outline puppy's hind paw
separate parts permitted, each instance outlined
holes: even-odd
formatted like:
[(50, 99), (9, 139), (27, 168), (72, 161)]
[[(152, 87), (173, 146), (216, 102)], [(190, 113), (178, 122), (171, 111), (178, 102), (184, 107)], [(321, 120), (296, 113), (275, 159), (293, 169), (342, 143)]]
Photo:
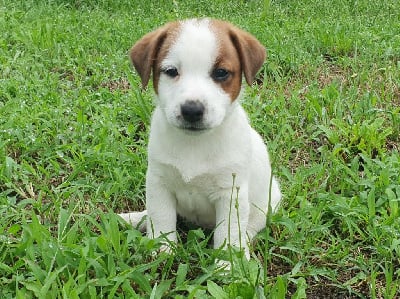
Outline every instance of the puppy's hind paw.
[(138, 212), (134, 212), (124, 213), (118, 214), (121, 218), (134, 227), (136, 227), (139, 231), (144, 232), (146, 232), (146, 222), (147, 212), (145, 209), (144, 211)]

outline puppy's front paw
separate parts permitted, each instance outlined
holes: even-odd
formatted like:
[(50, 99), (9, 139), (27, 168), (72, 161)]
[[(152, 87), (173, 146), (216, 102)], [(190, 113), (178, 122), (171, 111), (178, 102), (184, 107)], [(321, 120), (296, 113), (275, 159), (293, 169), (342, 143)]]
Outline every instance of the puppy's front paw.
[(220, 270), (225, 271), (227, 271), (225, 272), (230, 271), (232, 266), (230, 261), (223, 260), (217, 259), (216, 260), (217, 268)]
[(174, 251), (173, 244), (168, 244), (164, 243), (156, 250), (152, 251), (152, 256), (157, 256), (157, 255), (165, 253), (165, 254), (172, 255), (174, 254)]
[(174, 251), (171, 245), (172, 244), (165, 244), (161, 245), (161, 246), (158, 251), (160, 253), (166, 253), (172, 255)]

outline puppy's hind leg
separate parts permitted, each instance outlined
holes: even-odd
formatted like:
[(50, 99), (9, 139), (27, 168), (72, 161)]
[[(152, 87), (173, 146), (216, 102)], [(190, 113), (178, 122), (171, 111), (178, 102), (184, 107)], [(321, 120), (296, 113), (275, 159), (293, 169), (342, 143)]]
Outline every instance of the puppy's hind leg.
[[(249, 242), (255, 237), (258, 232), (265, 228), (267, 221), (266, 217), (269, 215), (267, 206), (265, 210), (261, 207), (259, 207), (253, 203), (251, 203), (250, 210), (249, 222), (247, 228), (247, 235)], [(271, 190), (266, 190), (270, 196), (271, 213), (274, 213), (279, 205), (282, 197), (279, 187), (279, 185), (275, 178), (272, 178)]]
[(143, 210), (145, 211), (138, 212), (134, 212), (124, 213), (118, 214), (121, 218), (134, 227), (136, 227), (139, 231), (144, 232), (146, 232), (146, 224), (147, 210)]

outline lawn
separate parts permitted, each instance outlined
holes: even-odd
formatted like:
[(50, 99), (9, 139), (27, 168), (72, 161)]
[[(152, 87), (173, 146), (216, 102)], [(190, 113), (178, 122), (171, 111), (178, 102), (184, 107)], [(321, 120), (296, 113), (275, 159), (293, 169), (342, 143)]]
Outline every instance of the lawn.
[[(396, 0), (379, 1), (365, 0), (189, 1), (77, 0), (19, 1), (1, 0), (0, 5), (0, 84), (0, 298), (400, 298), (400, 2)], [(151, 240), (122, 221), (115, 213), (143, 208), (146, 164), (146, 147), (153, 104), (151, 88), (141, 92), (139, 78), (131, 68), (127, 53), (132, 44), (144, 34), (170, 20), (206, 16), (225, 19), (254, 34), (267, 47), (268, 57), (254, 85), (248, 88), (242, 102), (250, 117), (250, 121), (267, 143), (276, 175), (279, 179), (284, 196), (283, 204), (252, 245), (250, 262), (244, 259), (239, 251), (231, 252), (233, 267), (228, 273), (215, 266), (215, 258), (228, 254), (208, 246), (212, 233), (184, 223), (180, 225), (181, 241), (177, 244), (173, 255), (152, 253), (160, 246), (160, 240)]]

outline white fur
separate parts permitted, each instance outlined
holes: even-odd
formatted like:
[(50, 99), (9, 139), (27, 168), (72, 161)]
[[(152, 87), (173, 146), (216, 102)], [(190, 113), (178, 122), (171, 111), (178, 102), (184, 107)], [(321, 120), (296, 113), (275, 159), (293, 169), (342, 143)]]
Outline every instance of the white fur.
[[(260, 136), (250, 126), (245, 112), (237, 100), (232, 101), (230, 97), (210, 76), (218, 51), (215, 33), (210, 30), (208, 19), (199, 22), (191, 21), (184, 23), (177, 39), (161, 64), (164, 67), (176, 67), (180, 74), (178, 78), (173, 78), (161, 73), (158, 88), (158, 104), (152, 118), (148, 154), (149, 159), (146, 180), (147, 232), (150, 237), (158, 237), (164, 234), (171, 241), (176, 241), (176, 215), (178, 214), (199, 225), (215, 228), (214, 239), (214, 247), (218, 248), (226, 242), (244, 249), (249, 257), (247, 241), (252, 239), (256, 233), (265, 227), (269, 198), (273, 210), (278, 205), (281, 195), (277, 181), (271, 177), (271, 169), (267, 150)], [(180, 108), (188, 99), (200, 101), (205, 107), (204, 126), (207, 130), (193, 132), (183, 129)], [(136, 225), (146, 212), (134, 213), (120, 214), (126, 220)], [(195, 47), (200, 43), (202, 47)]]
[[(230, 98), (218, 85), (214, 83), (209, 73), (216, 59), (217, 49), (216, 36), (208, 29), (208, 20), (205, 19), (200, 23), (189, 21), (185, 23), (176, 42), (170, 50), (169, 54), (162, 63), (163, 67), (174, 66), (178, 68), (180, 75), (179, 81), (170, 78), (164, 74), (161, 75), (159, 85), (159, 106), (164, 112), (168, 122), (172, 125), (179, 127), (181, 124), (179, 119), (180, 109), (180, 105), (189, 99), (199, 100), (206, 106), (206, 110), (210, 112), (205, 115), (204, 126), (211, 128), (218, 126), (223, 120), (231, 102)], [(203, 47), (197, 47), (200, 43)]]

